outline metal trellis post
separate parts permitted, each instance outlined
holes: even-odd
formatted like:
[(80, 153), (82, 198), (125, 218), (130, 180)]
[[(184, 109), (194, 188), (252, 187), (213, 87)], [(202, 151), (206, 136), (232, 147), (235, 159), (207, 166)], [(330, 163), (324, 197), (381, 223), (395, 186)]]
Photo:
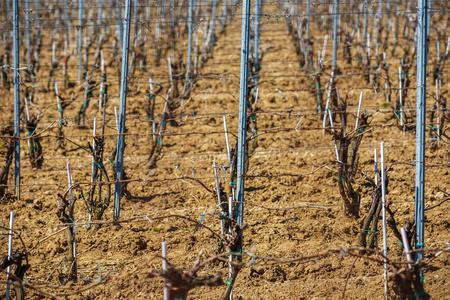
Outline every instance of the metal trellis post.
[(307, 29), (306, 27), (307, 32), (307, 36), (306, 37), (308, 41), (310, 37), (310, 0), (307, 0), (307, 27), (306, 25)]
[(367, 17), (368, 9), (368, 0), (364, 0), (364, 8), (363, 6), (364, 11), (364, 15), (363, 32), (363, 61), (366, 62), (367, 62), (367, 26), (368, 21)]
[(137, 15), (138, 9), (138, 0), (135, 0), (134, 3), (133, 21), (134, 25), (134, 40), (136, 40), (138, 31)]
[(254, 90), (256, 95), (256, 93), (258, 86), (259, 66), (259, 54), (260, 32), (260, 26), (261, 4), (261, 0), (255, 0), (255, 5), (254, 32), (254, 52), (255, 72), (256, 77), (255, 75), (254, 81), (256, 85)]
[[(131, 19), (131, 0), (125, 0), (125, 16), (123, 21), (124, 27), (123, 35), (122, 52), (121, 80), (120, 89), (120, 97), (119, 120), (117, 147), (116, 174), (116, 181), (122, 180), (123, 172), (124, 139), (125, 127), (126, 103), (129, 59), (129, 50)], [(114, 218), (117, 220), (120, 216), (120, 203), (122, 183), (119, 182), (115, 184), (114, 205)]]
[(83, 14), (84, 4), (84, 0), (80, 0), (79, 3), (79, 19), (78, 38), (78, 53), (79, 57), (78, 74), (78, 81), (81, 81), (82, 75), (82, 45), (83, 25)]
[[(415, 214), (416, 234), (415, 238), (416, 250), (422, 249), (424, 245), (424, 194), (425, 172), (425, 148), (426, 104), (426, 80), (427, 58), (427, 9), (428, 0), (418, 0), (417, 27), (417, 80), (416, 103), (416, 157), (415, 188)], [(421, 260), (424, 254), (420, 251), (416, 253), (416, 261)]]
[(244, 181), (246, 153), (247, 117), (248, 85), (248, 69), (249, 49), (250, 17), (250, 12), (251, 0), (243, 0), (242, 22), (241, 45), (240, 81), (240, 91), (239, 114), (238, 141), (237, 150), (237, 199), (238, 203), (236, 205), (236, 219), (239, 225), (243, 225), (244, 199)]
[(8, 19), (10, 15), (10, 1), (2, 1), (5, 2), (6, 7), (6, 11), (7, 15), (6, 14), (6, 19)]
[(334, 18), (333, 37), (333, 61), (332, 70), (335, 77), (336, 75), (337, 53), (337, 34), (338, 30), (339, 10), (339, 0), (334, 0)]
[(100, 0), (99, 6), (98, 9), (97, 17), (98, 25), (101, 26), (103, 14), (103, 0)]
[(215, 36), (215, 32), (216, 14), (217, 4), (217, 0), (213, 0), (212, 15), (211, 35), (211, 39), (210, 42), (213, 47), (215, 44), (216, 37)]
[(223, 0), (222, 3), (223, 1), (223, 13), (222, 11), (223, 17), (222, 15), (223, 20), (221, 24), (221, 29), (223, 30), (225, 28), (227, 20), (227, 4), (228, 6), (227, 0)]
[(39, 0), (36, 0), (35, 3), (35, 19), (37, 25), (39, 22)]
[(25, 7), (26, 13), (26, 31), (27, 49), (27, 63), (30, 64), (31, 60), (31, 49), (30, 30), (30, 7), (29, 5), (30, 1), (28, 0), (26, 0), (26, 4), (25, 2), (26, 8)]
[[(124, 32), (124, 26), (122, 18), (122, 14), (121, 5), (120, 1), (117, 1), (116, 6), (117, 4), (117, 20), (119, 31), (120, 29), (119, 36), (119, 40), (121, 44), (122, 48), (124, 46), (122, 45), (124, 41), (122, 33)], [(131, 18), (131, 15), (130, 16)]]
[(192, 28), (193, 22), (193, 4), (194, 6), (193, 0), (189, 0), (189, 14), (188, 19), (189, 17), (188, 30), (188, 53), (187, 62), (186, 81), (185, 85), (189, 83), (190, 79), (190, 74), (192, 62), (192, 40), (193, 26)]
[[(188, 45), (187, 62), (187, 66), (185, 80), (184, 89), (185, 91), (189, 89), (190, 87), (190, 82), (191, 76), (190, 76), (192, 61), (192, 35), (193, 27), (192, 29), (193, 19), (193, 0), (189, 0), (189, 10), (188, 15), (189, 13), (188, 19), (189, 17), (188, 26)], [(182, 97), (181, 101), (180, 110), (180, 122), (181, 122), (183, 114), (183, 104), (184, 100)]]
[(14, 54), (13, 58), (14, 80), (13, 78), (14, 88), (14, 136), (16, 137), (15, 142), (15, 192), (18, 199), (20, 199), (20, 140), (18, 139), (20, 136), (20, 97), (19, 74), (19, 13), (18, 0), (13, 0), (13, 50)]
[(383, 21), (383, 0), (379, 0), (378, 5), (378, 14), (377, 19), (376, 34), (377, 38), (379, 34), (379, 32), (378, 34), (379, 28), (380, 26), (381, 28)]
[(427, 37), (431, 36), (430, 35), (430, 28), (431, 16), (432, 0), (428, 0), (427, 18)]

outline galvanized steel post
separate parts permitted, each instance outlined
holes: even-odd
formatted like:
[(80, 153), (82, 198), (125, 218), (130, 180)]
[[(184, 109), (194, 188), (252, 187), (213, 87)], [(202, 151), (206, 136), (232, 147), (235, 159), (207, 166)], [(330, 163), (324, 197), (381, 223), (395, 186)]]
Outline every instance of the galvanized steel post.
[(368, 7), (368, 0), (364, 0), (364, 8), (363, 6), (364, 11), (364, 15), (363, 32), (363, 61), (366, 62), (367, 62), (368, 59), (367, 54), (367, 25), (368, 21), (367, 17)]
[(31, 60), (31, 49), (30, 30), (30, 11), (29, 0), (26, 0), (25, 6), (26, 14), (26, 31), (27, 49), (27, 64), (30, 64)]
[[(123, 21), (124, 27), (123, 35), (122, 52), (121, 80), (120, 89), (119, 125), (117, 145), (116, 176), (116, 181), (122, 181), (123, 169), (124, 143), (125, 123), (127, 90), (129, 57), (129, 50), (131, 19), (131, 0), (125, 0), (125, 16)], [(120, 203), (122, 183), (120, 182), (115, 183), (114, 206), (114, 217), (117, 221), (120, 217)]]
[(334, 0), (334, 18), (333, 37), (333, 54), (332, 61), (333, 59), (332, 66), (332, 70), (335, 77), (336, 75), (337, 53), (337, 34), (338, 30), (339, 10), (339, 0)]
[(35, 19), (37, 25), (39, 22), (39, 0), (36, 0), (35, 3)]
[[(188, 25), (188, 45), (187, 62), (187, 66), (185, 78), (184, 91), (188, 90), (190, 87), (190, 82), (191, 76), (190, 76), (192, 61), (192, 35), (193, 27), (192, 29), (193, 19), (193, 0), (189, 0)], [(180, 112), (180, 122), (181, 124), (183, 113), (183, 108), (184, 98), (181, 99)]]
[(416, 250), (419, 250), (416, 254), (416, 261), (420, 261), (423, 257), (423, 253), (420, 251), (424, 246), (424, 194), (425, 172), (425, 148), (426, 104), (426, 80), (427, 58), (427, 36), (428, 0), (418, 0), (417, 27), (417, 70), (416, 105), (416, 152), (415, 193), (415, 217), (416, 231), (415, 242)]
[(238, 133), (237, 158), (237, 194), (236, 215), (236, 219), (239, 225), (243, 225), (244, 199), (244, 185), (245, 165), (246, 155), (247, 117), (248, 85), (248, 69), (249, 49), (250, 17), (250, 12), (251, 0), (243, 0), (242, 21), (241, 44), (240, 82), (239, 122)]
[(256, 85), (254, 91), (255, 89), (255, 95), (257, 90), (258, 86), (259, 66), (259, 54), (260, 32), (260, 23), (261, 7), (262, 3), (261, 0), (255, 0), (255, 7), (254, 11), (255, 15), (254, 20), (254, 50), (255, 74), (254, 81)]
[(120, 1), (117, 1), (116, 6), (117, 4), (117, 22), (120, 30), (119, 35), (122, 48), (124, 46), (122, 45), (124, 41), (123, 38), (124, 26), (122, 18), (122, 14), (121, 5)]
[(15, 190), (17, 198), (20, 199), (20, 140), (18, 139), (20, 136), (20, 97), (19, 74), (19, 15), (18, 0), (14, 0), (13, 3), (13, 66), (14, 76), (13, 80), (14, 88), (14, 136), (16, 137), (15, 142)]
[(432, 0), (428, 0), (427, 15), (427, 37), (431, 36), (430, 35), (430, 30), (431, 16)]
[(213, 0), (212, 15), (212, 20), (211, 33), (211, 37), (210, 42), (213, 47), (214, 47), (215, 43), (215, 32), (216, 14), (217, 4), (217, 0)]
[(309, 40), (310, 36), (310, 0), (307, 0), (307, 29), (306, 27), (307, 33), (307, 40)]
[(80, 0), (79, 3), (78, 11), (79, 13), (79, 19), (78, 38), (78, 53), (79, 57), (78, 74), (78, 81), (81, 81), (82, 75), (82, 44), (83, 24), (83, 16), (84, 0)]

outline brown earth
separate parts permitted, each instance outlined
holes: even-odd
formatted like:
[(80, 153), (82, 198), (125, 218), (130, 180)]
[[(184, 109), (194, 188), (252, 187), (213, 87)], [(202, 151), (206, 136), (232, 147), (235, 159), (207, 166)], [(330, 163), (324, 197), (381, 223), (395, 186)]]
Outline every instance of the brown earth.
[[(239, 92), (240, 20), (236, 18), (218, 39), (213, 56), (202, 70), (203, 77), (193, 91), (193, 97), (185, 102), (184, 112), (190, 114), (180, 126), (168, 126), (161, 159), (156, 170), (144, 170), (149, 150), (151, 137), (143, 108), (145, 97), (142, 86), (147, 86), (147, 75), (139, 77), (141, 91), (137, 93), (135, 80), (128, 100), (125, 168), (130, 179), (146, 178), (149, 182), (132, 182), (127, 186), (131, 194), (121, 201), (121, 219), (136, 218), (141, 221), (102, 226), (97, 232), (82, 225), (77, 226), (78, 286), (95, 282), (99, 275), (110, 272), (109, 279), (129, 274), (72, 297), (78, 299), (161, 299), (163, 292), (162, 278), (151, 276), (152, 272), (161, 269), (161, 241), (167, 241), (169, 262), (180, 268), (190, 269), (201, 251), (205, 258), (216, 254), (217, 240), (210, 232), (185, 219), (172, 217), (147, 221), (142, 215), (152, 219), (161, 216), (175, 215), (186, 216), (199, 222), (203, 214), (211, 214), (216, 208), (218, 199), (198, 182), (213, 190), (215, 186), (212, 167), (213, 159), (220, 165), (227, 165), (226, 147), (223, 130), (222, 115), (227, 114), (231, 145), (237, 132)], [(356, 247), (361, 224), (371, 201), (366, 179), (358, 176), (355, 186), (362, 195), (361, 218), (355, 221), (344, 216), (338, 186), (332, 135), (321, 131), (322, 122), (315, 112), (315, 95), (306, 90), (311, 84), (311, 77), (298, 67), (297, 57), (283, 21), (264, 18), (261, 33), (261, 45), (263, 52), (258, 121), (259, 132), (257, 152), (250, 158), (249, 175), (259, 175), (246, 180), (246, 202), (244, 220), (249, 226), (244, 235), (244, 251), (266, 257), (285, 259), (301, 257), (334, 249)], [(334, 254), (324, 258), (287, 263), (255, 265), (243, 268), (234, 286), (234, 299), (339, 299), (346, 285), (346, 299), (384, 298), (383, 265), (363, 258)], [(91, 156), (69, 143), (67, 157), (55, 150), (55, 138), (43, 138), (44, 164), (41, 170), (32, 169), (26, 154), (28, 150), (26, 143), (22, 142), (22, 197), (18, 201), (12, 197), (2, 200), (0, 215), (3, 226), (7, 224), (10, 210), (15, 213), (15, 227), (21, 234), (28, 249), (40, 240), (62, 228), (57, 216), (56, 194), (66, 191), (65, 163), (70, 162), (75, 182), (90, 181)], [(362, 76), (343, 74), (339, 78), (338, 86), (342, 94), (349, 92), (349, 124), (353, 123), (361, 89), (364, 89), (363, 108), (373, 116), (372, 125), (377, 125), (364, 137), (360, 150), (360, 166), (373, 176), (373, 150), (385, 141), (387, 166), (393, 165), (389, 174), (389, 191), (387, 198), (399, 224), (403, 225), (414, 213), (414, 176), (415, 134), (412, 129), (402, 134), (393, 116), (392, 103), (386, 103), (382, 93), (375, 94)], [(27, 283), (60, 285), (58, 278), (65, 268), (58, 264), (66, 254), (68, 244), (62, 231), (41, 243), (29, 255), (31, 269), (26, 273)], [(427, 146), (426, 205), (433, 206), (448, 198), (439, 188), (449, 192), (448, 159), (448, 143), (435, 150)], [(429, 250), (445, 248), (450, 238), (449, 202), (445, 202), (440, 206), (426, 212), (425, 245)], [(435, 299), (447, 299), (450, 292), (448, 258), (444, 253), (424, 273), (426, 291)], [(113, 107), (118, 105), (118, 81), (112, 79), (115, 72), (110, 70), (110, 100), (107, 105), (106, 154), (111, 152), (116, 142)], [(92, 118), (102, 118), (94, 99), (87, 112), (88, 129), (79, 129), (70, 118), (65, 134), (84, 147), (92, 140)], [(39, 132), (57, 118), (55, 98), (52, 93), (41, 90), (31, 114), (50, 105), (38, 127)], [(191, 299), (217, 299), (226, 288), (222, 286), (194, 288), (189, 294)], [(227, 264), (210, 263), (199, 274), (211, 275), (221, 271), (224, 282), (228, 271)], [(62, 94), (79, 93), (79, 99), (65, 110), (66, 116), (73, 118), (81, 105), (83, 93), (77, 89), (64, 90)], [(388, 255), (391, 260), (405, 259), (395, 255), (399, 242), (388, 228)], [(151, 71), (153, 80), (163, 82), (167, 89), (167, 65), (163, 59), (162, 66)], [(80, 223), (87, 221), (86, 207), (80, 200), (76, 205), (75, 220)], [(218, 220), (208, 215), (203, 217), (203, 224), (220, 233)], [(360, 74), (360, 67), (340, 62), (340, 68), (351, 74)], [(398, 69), (400, 52), (389, 61), (392, 70)], [(3, 256), (7, 248), (7, 235), (1, 235), (0, 246)], [(313, 31), (313, 38), (317, 34), (316, 49), (321, 49), (323, 34)], [(26, 288), (27, 299), (43, 298), (36, 292)], [(12, 104), (12, 89), (2, 101), (6, 105)], [(104, 220), (112, 220), (112, 202), (104, 216)], [(415, 91), (410, 90), (409, 106), (414, 107)], [(444, 76), (442, 91), (449, 89), (448, 76)], [(163, 101), (158, 97), (156, 113), (162, 111)], [(229, 175), (221, 172), (222, 184), (226, 186)], [(326, 59), (331, 59), (331, 43), (330, 39)], [(9, 114), (1, 116), (4, 123), (11, 118)], [(67, 292), (61, 289), (45, 289), (55, 292)], [(295, 129), (300, 119), (303, 115), (300, 128)], [(55, 124), (50, 132), (57, 134)], [(20, 247), (19, 241), (15, 239), (15, 247)], [(47, 55), (41, 61), (50, 62)], [(76, 78), (76, 69), (70, 75)], [(0, 294), (4, 293), (3, 283)]]

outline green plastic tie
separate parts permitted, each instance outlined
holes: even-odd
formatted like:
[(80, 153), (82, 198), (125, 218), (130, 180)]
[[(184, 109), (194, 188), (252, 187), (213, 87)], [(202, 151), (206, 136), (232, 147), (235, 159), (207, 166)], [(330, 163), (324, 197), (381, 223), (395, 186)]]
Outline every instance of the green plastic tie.
[(235, 182), (229, 182), (229, 184), (234, 185), (238, 184)]
[(83, 102), (82, 105), (87, 106), (87, 102)]
[(94, 162), (93, 165), (93, 166), (102, 167), (104, 166), (103, 163), (98, 163)]
[(148, 120), (153, 120), (153, 118), (148, 118)]
[(442, 127), (438, 127), (430, 126), (431, 129), (437, 130), (439, 130), (437, 129), (442, 130)]
[(364, 131), (360, 129), (358, 129), (359, 132), (364, 133)]
[(202, 224), (203, 220), (203, 217), (208, 215), (206, 214), (201, 214), (201, 219), (199, 224), (202, 225), (204, 224)]
[(166, 125), (166, 122), (160, 122), (161, 125)]
[(30, 152), (34, 152), (35, 150), (35, 148), (33, 146), (31, 149), (30, 147)]
[(344, 178), (343, 177), (339, 177), (338, 180), (343, 180)]
[(376, 230), (371, 230), (361, 229), (362, 231), (375, 233), (380, 231)]
[(100, 92), (105, 94), (106, 92), (106, 90), (100, 90), (102, 91)]
[(232, 288), (233, 286), (232, 280), (233, 280), (231, 277), (230, 282), (227, 277), (226, 284), (227, 284), (231, 286)]
[(250, 116), (249, 119), (257, 119), (257, 116)]
[[(405, 297), (410, 298), (418, 296), (427, 296), (427, 300), (428, 298), (428, 294), (424, 291), (422, 292), (410, 294)], [(421, 278), (422, 280), (422, 275)]]
[(240, 251), (231, 251), (230, 249), (229, 253), (232, 254), (239, 254), (243, 253), (242, 249), (238, 250)]
[(58, 111), (62, 111), (64, 109), (62, 108), (58, 108)]
[[(425, 285), (424, 278), (421, 274), (420, 277), (420, 278), (423, 285)], [(427, 294), (427, 298), (428, 300), (428, 296)]]

